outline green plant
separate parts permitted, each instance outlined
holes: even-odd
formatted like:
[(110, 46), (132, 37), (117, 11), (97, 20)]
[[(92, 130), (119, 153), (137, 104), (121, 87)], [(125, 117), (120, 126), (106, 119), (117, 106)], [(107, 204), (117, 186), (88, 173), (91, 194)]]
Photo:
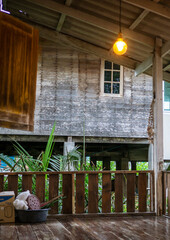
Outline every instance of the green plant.
[(170, 163), (168, 167), (166, 170), (166, 171), (170, 171)]
[(77, 146), (75, 146), (72, 150), (68, 151), (66, 155), (61, 155), (53, 156), (53, 160), (54, 159), (58, 162), (60, 162), (60, 167), (61, 171), (66, 171), (66, 170), (70, 171), (71, 170), (71, 166), (72, 166), (76, 169), (78, 170), (78, 166), (81, 160), (81, 154), (78, 150), (79, 147)]
[[(13, 145), (17, 153), (17, 156), (13, 158), (7, 156), (2, 153), (0, 155), (0, 160), (1, 160), (8, 165), (7, 166), (6, 170), (15, 172), (32, 171), (46, 171), (59, 170), (58, 167), (59, 163), (55, 159), (51, 158), (54, 146), (54, 138), (55, 124), (54, 124), (50, 135), (47, 143), (45, 151), (41, 153), (38, 157), (39, 158), (34, 158), (16, 141), (13, 142)], [(50, 164), (51, 168), (49, 166)]]

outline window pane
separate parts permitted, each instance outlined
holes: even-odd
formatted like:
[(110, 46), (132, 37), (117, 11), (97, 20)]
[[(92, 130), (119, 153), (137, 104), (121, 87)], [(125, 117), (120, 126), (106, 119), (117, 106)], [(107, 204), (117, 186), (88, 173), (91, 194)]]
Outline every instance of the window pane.
[(120, 92), (120, 84), (118, 83), (113, 83), (113, 94), (119, 94)]
[(112, 62), (106, 61), (105, 62), (105, 69), (112, 69)]
[(105, 71), (104, 81), (111, 81), (111, 71)]
[(111, 93), (111, 84), (109, 83), (105, 83), (104, 86), (104, 93)]
[(113, 72), (113, 81), (116, 82), (120, 82), (120, 72)]
[(113, 64), (113, 69), (118, 70), (120, 70), (120, 65), (116, 64)]

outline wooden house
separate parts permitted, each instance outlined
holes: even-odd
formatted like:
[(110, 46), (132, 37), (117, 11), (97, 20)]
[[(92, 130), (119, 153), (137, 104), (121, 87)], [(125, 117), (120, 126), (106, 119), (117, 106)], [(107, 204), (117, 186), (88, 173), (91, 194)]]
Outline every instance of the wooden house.
[[(135, 161), (147, 161), (149, 156), (151, 169), (154, 169), (158, 188), (157, 195), (157, 212), (161, 213), (161, 189), (160, 185), (163, 162), (163, 124), (162, 101), (162, 80), (170, 81), (170, 53), (170, 35), (168, 31), (170, 24), (170, 3), (166, 0), (141, 1), (135, 0), (122, 0), (121, 13), (121, 19), (122, 33), (128, 44), (128, 51), (122, 56), (113, 55), (112, 46), (119, 31), (120, 1), (103, 0), (80, 0), (60, 0), (56, 1), (30, 0), (23, 1), (15, 0), (3, 0), (3, 5), (5, 10), (9, 11), (11, 15), (25, 22), (38, 29), (40, 38), (36, 92), (36, 101), (34, 123), (34, 131), (30, 132), (0, 128), (0, 150), (5, 153), (12, 151), (9, 146), (9, 136), (24, 143), (27, 148), (31, 147), (32, 155), (36, 155), (46, 141), (53, 125), (56, 120), (55, 140), (56, 144), (56, 151), (61, 153), (64, 149), (74, 145), (83, 145), (83, 137), (86, 136), (86, 155), (91, 157), (92, 161), (101, 160), (104, 164), (105, 169), (109, 169), (109, 161), (116, 161), (118, 169), (128, 169), (127, 164), (130, 160), (135, 171)], [(149, 116), (150, 118), (154, 144), (149, 143), (147, 130)]]

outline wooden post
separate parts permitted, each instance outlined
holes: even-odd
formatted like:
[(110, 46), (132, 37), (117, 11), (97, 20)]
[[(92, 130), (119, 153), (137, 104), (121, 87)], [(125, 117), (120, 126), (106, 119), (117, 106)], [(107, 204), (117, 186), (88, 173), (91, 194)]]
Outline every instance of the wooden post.
[(103, 170), (110, 170), (110, 159), (106, 158), (108, 157), (103, 157)]
[(131, 170), (135, 170), (136, 172), (136, 161), (131, 161)]
[(161, 54), (162, 40), (156, 37), (154, 53), (153, 70), (153, 87), (154, 109), (154, 130), (153, 161), (153, 168), (155, 172), (155, 188), (156, 192), (155, 196), (156, 202), (156, 209), (157, 215), (162, 215), (162, 177), (163, 163), (163, 111), (162, 90), (162, 61)]

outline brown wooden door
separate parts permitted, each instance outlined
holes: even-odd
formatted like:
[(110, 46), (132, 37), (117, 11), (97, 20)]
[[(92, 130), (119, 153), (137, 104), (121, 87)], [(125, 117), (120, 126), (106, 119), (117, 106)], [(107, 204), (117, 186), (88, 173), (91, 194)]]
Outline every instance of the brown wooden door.
[(0, 12), (0, 126), (10, 128), (33, 131), (34, 123), (34, 114), (35, 102), (36, 84), (37, 67), (38, 49), (38, 31), (33, 28), (34, 27), (28, 25), (9, 15)]

